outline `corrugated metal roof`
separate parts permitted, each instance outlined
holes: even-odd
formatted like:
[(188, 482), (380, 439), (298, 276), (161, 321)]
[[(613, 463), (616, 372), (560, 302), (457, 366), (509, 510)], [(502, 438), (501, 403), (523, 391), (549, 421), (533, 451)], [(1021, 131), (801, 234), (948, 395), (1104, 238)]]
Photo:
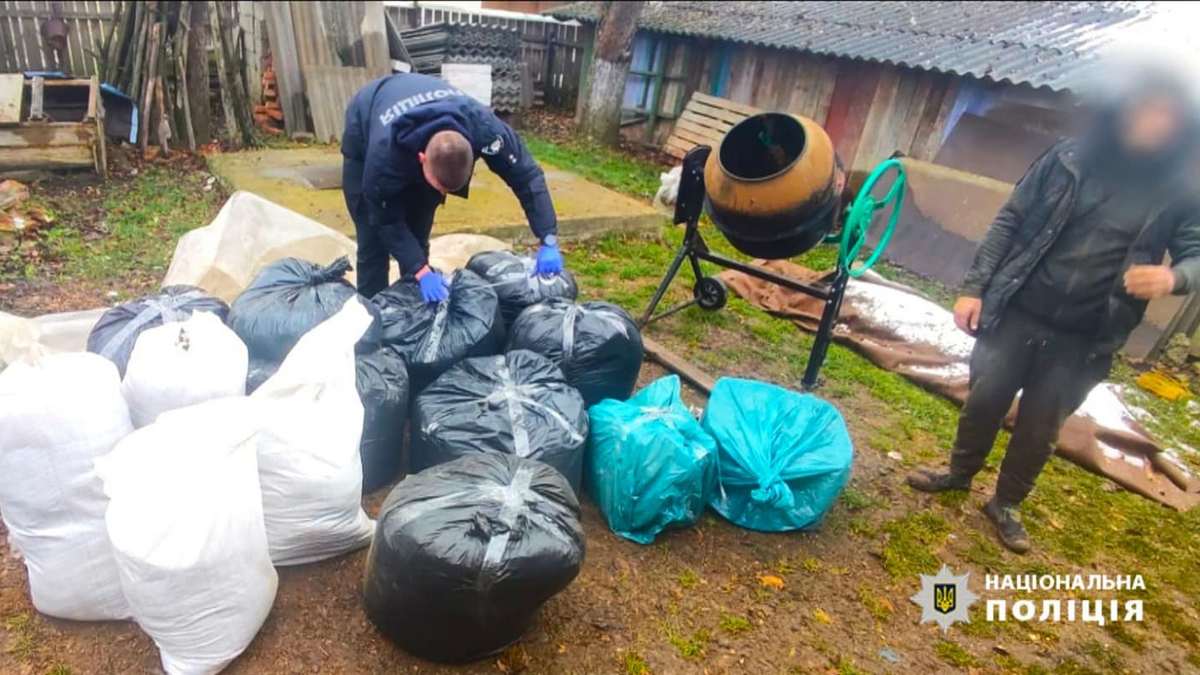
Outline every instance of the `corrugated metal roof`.
[[(856, 59), (1061, 90), (1076, 84), (1089, 63), (1107, 46), (1134, 33), (1178, 36), (1179, 23), (1166, 15), (1165, 3), (1097, 2), (837, 2), (833, 1), (781, 2), (682, 1), (678, 2), (648, 2), (639, 21), (640, 29), (716, 39)], [(598, 2), (575, 2), (549, 11), (556, 17), (595, 21), (599, 15)]]

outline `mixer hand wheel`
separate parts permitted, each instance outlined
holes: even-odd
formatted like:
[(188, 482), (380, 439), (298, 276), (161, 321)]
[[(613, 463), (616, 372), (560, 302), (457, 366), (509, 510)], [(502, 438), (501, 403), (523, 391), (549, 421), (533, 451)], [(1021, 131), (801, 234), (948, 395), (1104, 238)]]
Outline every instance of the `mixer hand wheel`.
[[(852, 277), (859, 277), (874, 265), (886, 248), (901, 214), (904, 198), (906, 175), (903, 167), (897, 159), (890, 159), (879, 164), (869, 176), (853, 200), (841, 232), (838, 260), (838, 266)], [(890, 211), (885, 228), (873, 250), (864, 262), (857, 260), (865, 243), (875, 212), (890, 206)], [(896, 174), (891, 186), (884, 197), (877, 201), (871, 194), (878, 181), (892, 170)]]

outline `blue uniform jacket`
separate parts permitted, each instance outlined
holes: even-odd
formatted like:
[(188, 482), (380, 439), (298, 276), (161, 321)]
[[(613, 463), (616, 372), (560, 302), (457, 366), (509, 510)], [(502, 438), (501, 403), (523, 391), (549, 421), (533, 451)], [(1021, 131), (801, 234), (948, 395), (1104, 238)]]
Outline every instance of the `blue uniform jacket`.
[(369, 226), (376, 228), (388, 249), (404, 270), (416, 270), (426, 263), (425, 248), (405, 222), (404, 211), (396, 202), (407, 188), (426, 184), (417, 155), (435, 132), (454, 129), (469, 139), (477, 159), (482, 156), (489, 168), (507, 183), (519, 200), (534, 234), (540, 239), (556, 232), (556, 217), (543, 172), (515, 132), (486, 107), (439, 78), (420, 74), (397, 74), (374, 80), (356, 93), (347, 108), (341, 150), (346, 159), (363, 164), (361, 191), (366, 203)]

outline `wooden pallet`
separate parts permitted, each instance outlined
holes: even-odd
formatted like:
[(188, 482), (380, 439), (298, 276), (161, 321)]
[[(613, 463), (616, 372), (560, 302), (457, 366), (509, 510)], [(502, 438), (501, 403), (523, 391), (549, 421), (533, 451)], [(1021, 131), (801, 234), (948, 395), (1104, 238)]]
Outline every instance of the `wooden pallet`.
[(690, 150), (697, 145), (709, 145), (715, 148), (719, 145), (724, 136), (734, 125), (750, 116), (764, 112), (751, 106), (694, 91), (667, 139), (664, 150), (667, 154), (680, 159)]

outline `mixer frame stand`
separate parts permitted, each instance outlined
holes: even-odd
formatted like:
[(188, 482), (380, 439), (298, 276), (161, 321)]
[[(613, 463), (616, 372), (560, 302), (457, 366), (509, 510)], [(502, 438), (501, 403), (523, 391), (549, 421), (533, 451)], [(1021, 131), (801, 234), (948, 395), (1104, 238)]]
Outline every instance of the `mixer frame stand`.
[[(702, 261), (740, 272), (758, 279), (817, 298), (825, 303), (801, 384), (804, 391), (817, 388), (820, 370), (826, 357), (834, 325), (839, 314), (849, 277), (848, 272), (840, 266), (829, 281), (818, 284), (808, 284), (755, 265), (742, 262), (711, 252), (698, 228), (704, 201), (703, 169), (711, 148), (698, 145), (685, 155), (676, 203), (674, 223), (687, 225), (681, 245), (649, 304), (638, 323), (641, 328), (696, 304), (707, 310), (717, 310), (725, 304), (724, 285), (715, 277), (706, 276), (700, 265)], [(656, 315), (655, 311), (686, 260), (690, 264), (695, 280), (692, 299), (672, 307)], [(721, 289), (715, 297), (705, 296), (715, 288)]]

